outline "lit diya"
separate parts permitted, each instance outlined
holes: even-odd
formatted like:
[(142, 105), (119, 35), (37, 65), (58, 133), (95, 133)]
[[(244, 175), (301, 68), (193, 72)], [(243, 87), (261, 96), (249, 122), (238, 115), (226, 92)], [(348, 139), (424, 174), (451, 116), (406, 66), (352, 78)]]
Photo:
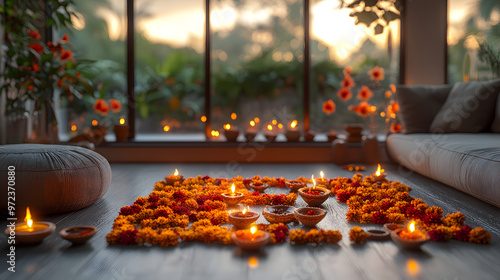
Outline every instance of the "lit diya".
[(229, 214), (229, 222), (235, 226), (237, 228), (243, 229), (250, 228), (250, 227), (254, 222), (258, 220), (260, 214), (250, 211), (248, 206), (245, 206), (243, 210), (239, 211), (234, 211), (230, 213)]
[(184, 177), (181, 175), (179, 175), (179, 173), (177, 169), (176, 168), (174, 174), (168, 175), (165, 179), (167, 185), (171, 185), (173, 186), (175, 182), (183, 183), (182, 182), (184, 181)]
[(253, 120), (252, 119), (249, 123), (249, 125), (246, 132), (245, 133), (245, 137), (247, 141), (251, 141), (256, 137), (257, 133), (256, 122)]
[(307, 184), (306, 183), (302, 181), (292, 180), (287, 180), (286, 179), (285, 184), (288, 188), (290, 188), (291, 193), (292, 192), (296, 192), (301, 188), (303, 188), (307, 186)]
[(270, 234), (267, 232), (259, 230), (254, 226), (250, 229), (245, 229), (236, 231), (231, 234), (231, 238), (236, 245), (242, 249), (249, 250), (255, 250), (265, 245), (269, 242), (270, 238)]
[(408, 249), (418, 249), (423, 244), (429, 240), (429, 237), (427, 233), (417, 229), (415, 225), (415, 221), (411, 221), (406, 228), (398, 228), (391, 232), (391, 239), (398, 244), (403, 248)]
[(320, 178), (316, 178), (315, 181), (317, 182), (315, 182), (317, 186), (321, 186), (328, 187), (329, 185), (329, 180), (324, 178), (324, 172), (322, 171), (320, 171)]
[(53, 223), (47, 222), (33, 222), (30, 211), (28, 206), (26, 212), (25, 222), (21, 223), (17, 225), (8, 226), (5, 231), (5, 234), (10, 237), (15, 238), (16, 242), (27, 244), (37, 244), (42, 242), (45, 237), (49, 235), (55, 231), (56, 227)]
[(222, 127), (224, 127), (224, 136), (226, 137), (227, 141), (234, 142), (236, 142), (239, 135), (239, 131), (238, 130), (235, 126), (231, 126), (230, 124), (226, 124)]
[(316, 180), (314, 180), (314, 174), (312, 177), (313, 186), (311, 187), (305, 187), (298, 190), (299, 194), (306, 203), (310, 206), (319, 206), (329, 197), (331, 192), (327, 189), (322, 187), (316, 187)]
[(378, 167), (376, 172), (371, 174), (372, 177), (374, 178), (375, 182), (381, 182), (379, 183), (386, 182), (387, 182), (386, 176), (388, 175), (382, 172), (385, 172), (385, 170), (380, 168), (382, 167), (378, 163)]
[(286, 137), (289, 142), (298, 142), (301, 136), (301, 132), (298, 129), (297, 124), (298, 126), (298, 122), (297, 120), (293, 120), (290, 124), (285, 134)]
[(235, 192), (235, 184), (233, 183), (231, 187), (231, 192), (229, 193), (222, 193), (223, 199), (226, 204), (232, 206), (230, 205), (235, 205), (239, 203), (244, 197), (244, 194), (240, 192)]

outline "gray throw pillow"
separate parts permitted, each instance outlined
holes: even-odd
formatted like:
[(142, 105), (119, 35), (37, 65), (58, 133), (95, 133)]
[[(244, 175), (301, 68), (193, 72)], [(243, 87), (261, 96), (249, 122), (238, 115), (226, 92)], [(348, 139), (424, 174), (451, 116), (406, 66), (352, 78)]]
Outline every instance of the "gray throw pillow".
[(497, 98), (497, 102), (496, 109), (495, 118), (491, 126), (491, 131), (496, 133), (500, 133), (500, 94)]
[(442, 85), (438, 86), (426, 85), (418, 85), (410, 86), (400, 85), (397, 86), (396, 97), (398, 101), (400, 109), (398, 113), (398, 117), (402, 125), (404, 133), (428, 133), (431, 124), (434, 118), (444, 103), (453, 85)]
[(475, 133), (485, 131), (489, 129), (494, 117), (497, 98), (500, 87), (500, 80), (485, 82), (459, 82), (455, 83), (449, 95), (444, 104), (434, 119), (429, 130), (434, 133)]

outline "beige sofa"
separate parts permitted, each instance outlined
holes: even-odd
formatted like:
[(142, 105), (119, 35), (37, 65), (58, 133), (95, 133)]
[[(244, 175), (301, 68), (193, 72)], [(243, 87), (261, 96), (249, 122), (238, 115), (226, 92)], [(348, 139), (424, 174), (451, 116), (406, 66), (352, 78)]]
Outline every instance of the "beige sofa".
[(464, 192), (500, 208), (500, 101), (498, 97), (500, 89), (500, 80), (483, 83), (472, 82), (464, 83), (457, 83), (452, 86), (399, 86), (397, 96), (400, 106), (399, 118), (403, 127), (403, 133), (389, 135), (386, 143), (389, 156), (396, 162), (416, 172)]

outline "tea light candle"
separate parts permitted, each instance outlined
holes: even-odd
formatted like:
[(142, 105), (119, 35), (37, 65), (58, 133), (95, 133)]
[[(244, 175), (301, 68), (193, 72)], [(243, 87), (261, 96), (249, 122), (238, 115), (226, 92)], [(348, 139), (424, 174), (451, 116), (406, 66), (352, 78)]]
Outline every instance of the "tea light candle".
[(126, 123), (125, 118), (121, 117), (119, 121), (119, 124), (114, 126), (114, 132), (116, 137), (116, 141), (119, 142), (126, 142), (128, 138), (129, 134), (129, 127)]
[(25, 222), (21, 223), (18, 225), (10, 225), (6, 228), (5, 233), (8, 236), (15, 236), (15, 240), (20, 243), (31, 244), (37, 244), (43, 241), (44, 238), (54, 232), (56, 227), (53, 223), (47, 222), (34, 222), (30, 212), (29, 207), (27, 207), (26, 213)]
[(380, 168), (382, 167), (378, 163), (378, 167), (376, 172), (371, 174), (376, 182), (386, 182), (387, 180), (386, 178), (387, 174), (383, 173), (385, 170)]

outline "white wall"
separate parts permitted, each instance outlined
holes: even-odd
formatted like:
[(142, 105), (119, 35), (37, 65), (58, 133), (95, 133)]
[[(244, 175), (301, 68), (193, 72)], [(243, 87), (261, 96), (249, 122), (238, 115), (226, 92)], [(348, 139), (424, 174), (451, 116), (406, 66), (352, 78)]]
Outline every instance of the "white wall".
[(402, 22), (402, 49), (401, 57), (403, 65), (403, 83), (411, 85), (416, 84), (442, 84), (446, 83), (447, 61), (446, 57), (447, 41), (447, 0), (405, 0)]

